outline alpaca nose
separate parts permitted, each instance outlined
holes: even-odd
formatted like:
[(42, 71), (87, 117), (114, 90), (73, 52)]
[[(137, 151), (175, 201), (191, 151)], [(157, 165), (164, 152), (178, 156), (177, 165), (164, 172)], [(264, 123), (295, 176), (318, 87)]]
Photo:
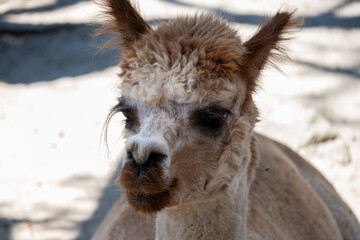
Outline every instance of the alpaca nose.
[(145, 161), (142, 161), (136, 160), (133, 155), (132, 152), (127, 152), (127, 159), (133, 162), (137, 165), (138, 170), (137, 174), (138, 176), (148, 167), (155, 164), (159, 164), (163, 162), (163, 161), (167, 156), (160, 153), (155, 152), (151, 152), (148, 157), (145, 163), (141, 163)]
[(158, 139), (148, 139), (135, 137), (127, 140), (126, 148), (127, 152), (126, 159), (127, 161), (135, 163), (137, 165), (139, 175), (143, 171), (148, 167), (155, 164), (160, 164), (167, 158), (168, 154), (167, 145), (162, 141)]

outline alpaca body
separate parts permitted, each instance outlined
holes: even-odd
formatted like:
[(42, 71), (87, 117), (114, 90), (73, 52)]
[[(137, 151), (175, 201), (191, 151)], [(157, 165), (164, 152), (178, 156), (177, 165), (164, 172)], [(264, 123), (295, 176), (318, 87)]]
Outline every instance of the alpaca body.
[(302, 21), (294, 17), (294, 12), (280, 11), (261, 26), (251, 38), (244, 42), (226, 21), (208, 14), (180, 17), (161, 23), (154, 29), (146, 23), (128, 0), (105, 0), (110, 23), (103, 31), (117, 34), (116, 45), (121, 47), (122, 58), (120, 64), (121, 89), (122, 95), (110, 112), (107, 123), (115, 113), (122, 113), (125, 118), (125, 152), (118, 181), (124, 190), (124, 197), (115, 205), (103, 222), (94, 239), (98, 240), (117, 239), (197, 240), (225, 239), (223, 240), (268, 239), (360, 240), (359, 223), (328, 182), (308, 163), (285, 146), (257, 134), (253, 130), (258, 119), (258, 111), (252, 96), (258, 84), (259, 75), (268, 62), (274, 64), (286, 54), (282, 42), (288, 40), (292, 29), (300, 25)]
[[(360, 239), (360, 231), (357, 221), (349, 208), (338, 196), (333, 188), (322, 175), (305, 160), (285, 146), (257, 134), (260, 162), (255, 177), (249, 192), (247, 226), (247, 239), (251, 240), (308, 239), (326, 240), (339, 239), (355, 240)], [(121, 198), (110, 211), (92, 240), (139, 239), (154, 240), (156, 233), (156, 219), (159, 225), (163, 225), (159, 231), (167, 232), (169, 235), (158, 233), (158, 239), (244, 239), (240, 232), (244, 231), (246, 223), (240, 218), (238, 212), (247, 213), (242, 205), (244, 193), (235, 199), (235, 206), (227, 203), (221, 206), (221, 200), (210, 207), (205, 203), (200, 202), (191, 206), (180, 206), (176, 209), (167, 209), (153, 216), (146, 216), (135, 211), (126, 201), (125, 197)], [(205, 237), (199, 229), (210, 230), (209, 235)], [(327, 196), (332, 196), (329, 201)], [(310, 218), (312, 224), (308, 224)], [(180, 215), (175, 214), (180, 211)]]

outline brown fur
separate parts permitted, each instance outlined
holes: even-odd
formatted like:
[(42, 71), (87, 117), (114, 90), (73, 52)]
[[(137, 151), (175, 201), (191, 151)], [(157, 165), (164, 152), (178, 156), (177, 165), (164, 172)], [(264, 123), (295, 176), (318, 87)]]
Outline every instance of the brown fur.
[[(122, 60), (120, 64), (122, 83), (120, 87), (123, 93), (122, 101), (127, 101), (136, 112), (137, 131), (126, 130), (127, 141), (125, 161), (120, 177), (120, 183), (125, 191), (127, 202), (123, 199), (113, 207), (93, 239), (155, 239), (227, 239), (306, 239), (347, 240), (360, 239), (360, 229), (359, 224), (348, 208), (328, 182), (301, 157), (284, 146), (253, 132), (257, 120), (258, 112), (252, 97), (261, 71), (268, 62), (285, 53), (281, 43), (288, 39), (287, 34), (302, 21), (294, 18), (294, 12), (281, 11), (261, 26), (256, 34), (244, 44), (227, 22), (209, 15), (201, 14), (194, 17), (179, 17), (167, 23), (162, 23), (155, 29), (150, 28), (127, 0), (107, 0), (110, 15), (113, 19), (112, 26), (117, 26), (116, 32), (122, 40)], [(209, 114), (202, 120), (204, 109), (215, 108), (222, 114)], [(160, 149), (163, 161), (153, 161), (149, 156)], [(140, 212), (153, 214), (153, 217), (137, 215), (132, 208)]]
[[(122, 60), (120, 64), (122, 71), (120, 75), (123, 79), (121, 88), (126, 89), (138, 83), (131, 78), (130, 73), (137, 67), (132, 63), (137, 62), (139, 66), (158, 63), (166, 70), (178, 62), (182, 69), (191, 62), (196, 68), (196, 81), (192, 87), (198, 90), (200, 95), (204, 95), (209, 89), (224, 89), (226, 81), (230, 79), (238, 80), (243, 62), (242, 56), (245, 50), (241, 43), (240, 39), (236, 36), (236, 32), (228, 26), (226, 22), (210, 15), (201, 14), (197, 17), (193, 17), (177, 18), (168, 23), (161, 23), (156, 30), (144, 35), (141, 40), (134, 43), (132, 47), (124, 50)], [(216, 31), (218, 35), (214, 36), (212, 31)]]
[[(102, 225), (97, 232), (93, 239), (110, 240), (127, 239), (131, 239), (132, 237), (136, 237), (136, 239), (147, 240), (153, 240), (155, 233), (155, 221), (154, 217), (147, 217), (140, 213), (136, 212), (136, 210), (128, 204), (126, 198), (122, 197), (118, 202), (116, 202), (105, 218)], [(138, 225), (142, 230), (133, 227)], [(123, 236), (125, 237), (118, 237)]]
[(156, 194), (166, 189), (166, 185), (163, 181), (163, 178), (161, 170), (161, 166), (146, 166), (144, 171), (139, 175), (137, 165), (132, 162), (129, 162), (124, 165), (121, 173), (119, 182), (123, 188), (127, 189), (127, 191), (136, 192), (146, 194)]
[(104, 14), (107, 18), (107, 25), (102, 28), (98, 30), (97, 35), (109, 33), (118, 33), (119, 39), (109, 42), (107, 46), (121, 46), (125, 48), (130, 46), (144, 34), (151, 30), (150, 26), (146, 23), (135, 9), (129, 0), (124, 0), (120, 1), (114, 0), (109, 0), (105, 2), (98, 2), (103, 6), (105, 10)]
[(151, 214), (155, 213), (164, 208), (170, 205), (170, 193), (176, 186), (176, 179), (173, 180), (172, 184), (168, 187), (164, 181), (162, 174), (161, 167), (157, 165), (153, 166), (146, 166), (146, 169), (139, 175), (136, 165), (132, 162), (127, 162), (124, 166), (119, 177), (119, 182), (122, 187), (126, 190), (126, 194), (128, 202), (138, 211), (147, 214)]

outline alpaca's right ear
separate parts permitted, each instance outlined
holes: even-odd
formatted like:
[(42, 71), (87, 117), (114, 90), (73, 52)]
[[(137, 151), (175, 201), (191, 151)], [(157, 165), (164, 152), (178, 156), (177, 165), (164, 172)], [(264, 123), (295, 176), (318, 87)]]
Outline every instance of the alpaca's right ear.
[(100, 5), (104, 6), (105, 10), (104, 14), (107, 18), (107, 22), (103, 28), (97, 31), (97, 35), (105, 34), (109, 33), (113, 34), (117, 34), (119, 38), (111, 41), (104, 46), (107, 47), (129, 47), (134, 42), (138, 39), (144, 34), (152, 30), (148, 24), (140, 15), (133, 5), (130, 0), (99, 0)]
[(244, 45), (248, 53), (244, 56), (245, 64), (243, 68), (249, 80), (250, 84), (249, 86), (251, 90), (254, 90), (256, 86), (258, 77), (265, 65), (269, 62), (276, 66), (276, 62), (287, 56), (286, 51), (282, 43), (292, 38), (289, 35), (295, 27), (302, 25), (304, 19), (294, 19), (294, 11), (290, 12), (286, 11), (279, 11), (276, 15), (261, 25), (257, 33), (244, 43)]

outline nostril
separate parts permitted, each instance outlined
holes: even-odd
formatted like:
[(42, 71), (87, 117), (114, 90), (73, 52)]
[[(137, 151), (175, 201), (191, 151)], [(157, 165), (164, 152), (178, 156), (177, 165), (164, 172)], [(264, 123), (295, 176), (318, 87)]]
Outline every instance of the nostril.
[(147, 163), (151, 164), (154, 163), (161, 163), (166, 157), (166, 155), (159, 153), (155, 152), (151, 152), (147, 160)]
[[(166, 155), (154, 152), (151, 152), (145, 164), (144, 165), (140, 164), (137, 164), (137, 176), (139, 177), (142, 173), (145, 170), (150, 166), (154, 166), (154, 164), (160, 164), (166, 157)], [(132, 156), (131, 152), (129, 155), (131, 154)]]
[(128, 151), (127, 153), (127, 157), (137, 168), (137, 176), (139, 177), (143, 171), (144, 169), (144, 165), (138, 164), (135, 160), (134, 156), (133, 156), (132, 152)]
[(137, 168), (137, 175), (140, 176), (143, 171), (146, 170), (147, 167), (157, 165), (162, 163), (163, 161), (167, 156), (164, 154), (157, 152), (154, 151), (150, 153), (145, 161), (144, 160), (140, 161), (141, 159), (136, 158), (131, 150), (126, 152), (126, 157), (128, 161), (129, 162), (133, 164), (133, 166)]
[(130, 152), (127, 152), (127, 158), (130, 160), (134, 161), (135, 160), (133, 156), (132, 152), (128, 151)]
[(138, 165), (137, 168), (137, 176), (139, 177), (143, 171), (144, 170), (144, 166), (142, 165)]

